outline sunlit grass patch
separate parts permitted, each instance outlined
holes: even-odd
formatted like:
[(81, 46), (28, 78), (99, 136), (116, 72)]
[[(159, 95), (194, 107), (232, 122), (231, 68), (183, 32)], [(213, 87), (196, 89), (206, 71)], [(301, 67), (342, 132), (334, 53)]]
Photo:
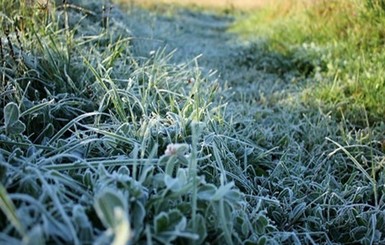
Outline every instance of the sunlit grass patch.
[(295, 60), (303, 59), (313, 67), (313, 73), (317, 79), (314, 85), (303, 94), (304, 102), (313, 104), (313, 98), (317, 99), (318, 105), (325, 106), (334, 112), (338, 116), (343, 116), (354, 123), (362, 125), (367, 123), (360, 119), (361, 111), (366, 111), (370, 123), (374, 123), (384, 119), (385, 106), (383, 98), (384, 94), (383, 69), (382, 61), (385, 56), (382, 50), (384, 32), (382, 27), (385, 20), (381, 6), (371, 1), (315, 1), (307, 6), (299, 3), (293, 4), (289, 2), (268, 7), (235, 24), (233, 30), (241, 35), (249, 37), (266, 38), (270, 49), (277, 51)]

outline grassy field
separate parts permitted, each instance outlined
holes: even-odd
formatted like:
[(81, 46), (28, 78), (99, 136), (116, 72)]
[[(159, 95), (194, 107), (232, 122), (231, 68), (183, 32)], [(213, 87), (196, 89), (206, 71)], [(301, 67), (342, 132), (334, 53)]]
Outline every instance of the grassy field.
[(155, 8), (145, 9), (104, 5), (97, 1), (76, 0), (68, 4), (58, 3), (49, 7), (12, 0), (0, 0), (2, 32), (0, 40), (0, 244), (339, 244), (385, 244), (385, 170), (385, 124), (383, 27), (385, 5), (380, 1), (317, 1), (305, 6), (297, 1), (280, 1), (278, 5), (266, 5), (246, 14), (228, 11), (224, 14), (202, 12), (177, 7), (165, 14)]
[(233, 30), (248, 38), (255, 36), (266, 38), (271, 49), (289, 56), (295, 60), (306, 60), (308, 64), (307, 69), (313, 70), (317, 74), (318, 81), (302, 94), (306, 102), (313, 101), (318, 106), (332, 111), (355, 124), (367, 125), (385, 120), (385, 83), (382, 75), (384, 71), (381, 60), (385, 57), (381, 49), (384, 33), (382, 26), (384, 22), (383, 14), (384, 4), (380, 1), (372, 1), (319, 1), (309, 6), (305, 7), (300, 4), (291, 4), (298, 1), (287, 1), (281, 5), (271, 6), (248, 17), (234, 25)]

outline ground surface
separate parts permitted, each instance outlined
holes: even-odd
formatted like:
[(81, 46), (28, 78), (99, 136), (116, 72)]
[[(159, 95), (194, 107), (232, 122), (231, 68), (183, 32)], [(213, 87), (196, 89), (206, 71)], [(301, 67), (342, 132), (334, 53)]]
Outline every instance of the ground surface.
[(181, 1), (173, 0), (147, 0), (143, 1), (133, 0), (124, 0), (122, 1), (138, 3), (152, 4), (157, 3), (155, 4), (164, 3), (168, 4), (172, 3), (175, 4), (175, 3), (183, 5), (194, 5), (204, 7), (227, 8), (231, 8), (242, 9), (247, 10), (253, 8), (258, 8), (271, 1), (261, 0), (225, 0), (221, 1), (213, 0), (185, 0)]
[[(227, 84), (232, 92), (240, 93), (242, 97), (257, 99), (262, 93), (271, 96), (276, 92), (290, 92), (288, 85), (294, 78), (291, 70), (282, 70), (281, 57), (276, 57), (272, 54), (265, 51), (263, 45), (258, 45), (262, 40), (244, 41), (228, 30), (234, 20), (233, 16), (219, 15), (209, 12), (197, 12), (185, 10), (179, 10), (170, 17), (159, 13), (149, 17), (148, 12), (131, 16), (131, 24), (128, 28), (133, 31), (135, 37), (133, 46), (139, 56), (148, 57), (151, 52), (165, 47), (168, 53), (175, 50), (172, 61), (176, 63), (190, 62), (195, 65), (192, 61), (196, 58), (198, 66), (207, 74), (215, 73), (210, 79), (219, 79), (222, 85)], [(251, 46), (253, 52), (250, 58), (249, 50)]]

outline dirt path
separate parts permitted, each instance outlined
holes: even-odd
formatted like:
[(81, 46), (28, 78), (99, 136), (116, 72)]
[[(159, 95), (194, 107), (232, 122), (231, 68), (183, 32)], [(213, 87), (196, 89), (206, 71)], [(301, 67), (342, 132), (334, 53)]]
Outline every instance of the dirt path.
[(271, 1), (263, 0), (206, 0), (182, 0), (184, 1), (176, 0), (120, 0), (123, 2), (127, 2), (131, 3), (148, 5), (167, 4), (177, 4), (181, 6), (195, 6), (209, 8), (235, 9), (243, 10), (247, 10), (259, 8), (267, 4), (271, 3)]
[(148, 7), (161, 6), (170, 6), (193, 7), (197, 7), (203, 9), (228, 10), (253, 11), (266, 7), (271, 6), (292, 6), (293, 4), (298, 5), (304, 7), (315, 3), (320, 0), (114, 0), (124, 4), (136, 5), (140, 5)]
[(132, 31), (137, 38), (134, 39), (136, 50), (136, 54), (142, 56), (147, 57), (150, 52), (165, 47), (169, 52), (176, 49), (172, 62), (181, 63), (190, 61), (199, 55), (198, 63), (202, 70), (207, 73), (213, 70), (217, 70), (219, 79), (221, 80), (222, 84), (227, 83), (232, 87), (232, 92), (238, 93), (253, 99), (259, 99), (262, 94), (272, 94), (278, 91), (283, 91), (288, 83), (289, 78), (281, 75), (279, 71), (274, 69), (275, 58), (268, 53), (264, 53), (263, 49), (254, 44), (253, 54), (248, 54), (250, 46), (237, 38), (235, 34), (228, 32), (228, 27), (234, 22), (234, 17), (202, 12), (196, 12), (185, 10), (181, 10), (169, 15), (165, 15), (154, 13), (143, 12), (140, 14), (136, 13), (130, 17), (131, 24), (128, 28)]
[(170, 51), (176, 49), (178, 49), (174, 56), (174, 62), (183, 62), (194, 58), (201, 55), (200, 62), (201, 65), (211, 65), (216, 66), (221, 64), (217, 62), (235, 53), (233, 48), (235, 39), (226, 30), (233, 21), (233, 17), (220, 16), (204, 13), (200, 13), (185, 11), (179, 11), (171, 17), (160, 15), (146, 16), (146, 14), (132, 16), (137, 19), (131, 19), (133, 24), (130, 28), (138, 39), (134, 41), (138, 51), (143, 55), (150, 51), (165, 47)]

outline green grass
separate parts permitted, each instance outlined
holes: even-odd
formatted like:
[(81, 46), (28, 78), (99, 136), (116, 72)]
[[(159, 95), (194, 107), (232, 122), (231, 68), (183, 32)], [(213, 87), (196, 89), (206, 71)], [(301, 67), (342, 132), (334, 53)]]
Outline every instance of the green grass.
[[(327, 110), (358, 125), (366, 125), (367, 121), (371, 124), (384, 120), (385, 110), (384, 98), (385, 84), (383, 78), (384, 67), (382, 65), (385, 55), (382, 49), (384, 33), (383, 26), (385, 19), (381, 1), (324, 1), (320, 0), (306, 6), (298, 1), (286, 1), (266, 8), (239, 21), (234, 26), (232, 30), (246, 37), (263, 38), (267, 40), (270, 49), (287, 56), (295, 62), (301, 61), (305, 62), (318, 80), (314, 85), (304, 91), (303, 96), (304, 103), (314, 103), (316, 107), (321, 106)], [(367, 118), (360, 116), (366, 114)]]
[[(133, 41), (136, 37), (125, 27), (137, 10), (130, 11), (131, 16), (115, 12), (104, 19), (103, 6), (97, 2), (75, 1), (69, 6), (52, 6), (49, 10), (19, 5), (20, 1), (1, 1), (1, 24), (10, 28), (8, 33), (1, 33), (0, 99), (0, 243), (21, 244), (299, 244), (351, 243), (378, 244), (385, 242), (384, 185), (384, 124), (377, 120), (375, 111), (366, 107), (369, 127), (356, 128), (351, 121), (336, 119), (325, 107), (330, 101), (320, 96), (320, 88), (316, 86), (317, 99), (326, 104), (319, 107), (305, 105), (306, 97), (298, 92), (305, 73), (308, 78), (315, 60), (302, 51), (286, 57), (272, 39), (273, 52), (269, 46), (251, 46), (242, 51), (252, 57), (238, 58), (233, 64), (240, 69), (260, 60), (255, 69), (274, 76), (264, 83), (252, 83), (252, 78), (229, 81), (229, 86), (238, 87), (238, 93), (226, 90), (226, 86), (203, 74), (196, 60), (180, 64), (171, 62), (174, 53), (159, 49), (145, 57)], [(329, 68), (320, 71), (326, 82), (333, 70)], [(271, 83), (275, 78), (278, 87), (285, 83), (284, 90), (272, 88)], [(343, 113), (353, 121), (355, 114)], [(24, 16), (16, 23), (14, 16)], [(373, 100), (375, 108), (382, 101)], [(343, 83), (337, 76), (334, 83)], [(143, 15), (153, 19), (155, 14)], [(330, 99), (331, 106), (338, 102)], [(331, 56), (332, 65), (337, 61)]]

